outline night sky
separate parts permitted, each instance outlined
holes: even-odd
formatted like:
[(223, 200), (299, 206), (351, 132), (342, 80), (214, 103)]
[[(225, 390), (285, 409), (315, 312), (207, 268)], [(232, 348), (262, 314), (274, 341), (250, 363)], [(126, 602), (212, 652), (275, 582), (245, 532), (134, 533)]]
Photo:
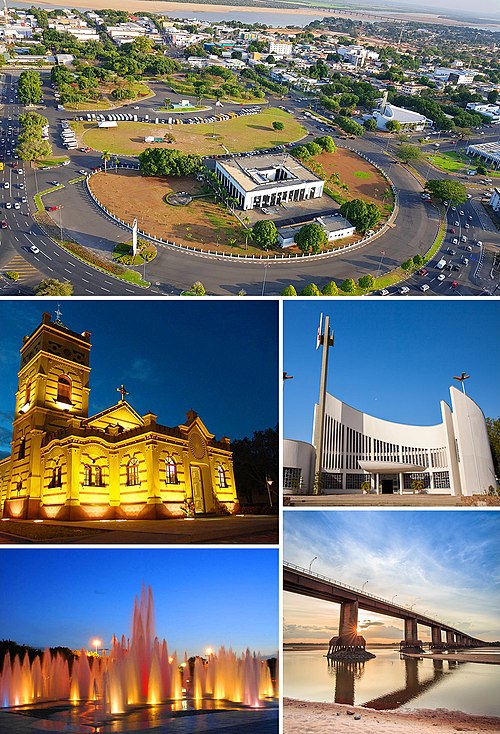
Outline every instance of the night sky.
[[(278, 334), (277, 305), (274, 301), (242, 299), (229, 301), (186, 298), (182, 300), (69, 300), (61, 302), (62, 322), (70, 329), (79, 333), (87, 330), (91, 332), (90, 414), (96, 414), (121, 399), (116, 389), (122, 382), (129, 393), (126, 400), (142, 415), (149, 411), (156, 413), (160, 424), (174, 426), (184, 422), (189, 409), (194, 409), (217, 440), (226, 435), (233, 439), (251, 436), (254, 431), (276, 426), (277, 420)], [(43, 299), (32, 301), (0, 301), (0, 456), (10, 453), (11, 432), (22, 338), (36, 330), (44, 311), (50, 312), (54, 320), (57, 301)]]
[(292, 300), (284, 303), (284, 347), (283, 368), (294, 378), (286, 381), (284, 389), (284, 434), (286, 438), (311, 441), (314, 403), (318, 400), (322, 349), (315, 351), (316, 337), (320, 313), (328, 314), (335, 333), (335, 344), (329, 355), (328, 392), (358, 410), (386, 420), (417, 425), (433, 425), (441, 422), (440, 399), (450, 403), (449, 386), (461, 387), (453, 378), (464, 370), (471, 376), (466, 382), (466, 393), (478, 404), (486, 416), (494, 418), (500, 416), (499, 366), (500, 362), (500, 302), (490, 299), (368, 299), (358, 300)]
[(60, 645), (74, 649), (89, 648), (93, 638), (99, 638), (107, 648), (113, 634), (130, 636), (134, 597), (140, 595), (142, 582), (151, 585), (155, 604), (157, 637), (166, 639), (170, 650), (189, 655), (203, 653), (206, 647), (232, 646), (235, 651), (244, 651), (248, 647), (265, 655), (275, 654), (278, 647), (278, 551), (273, 549), (143, 549), (1, 549), (0, 554), (0, 577), (2, 581), (2, 603), (0, 607), (0, 634), (2, 638), (41, 647)]

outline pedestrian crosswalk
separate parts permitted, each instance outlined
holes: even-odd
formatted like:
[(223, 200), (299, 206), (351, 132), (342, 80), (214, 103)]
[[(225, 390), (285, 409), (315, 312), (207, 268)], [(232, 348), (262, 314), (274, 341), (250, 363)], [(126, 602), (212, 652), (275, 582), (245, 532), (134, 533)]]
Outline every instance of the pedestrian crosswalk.
[(2, 268), (3, 273), (10, 272), (16, 272), (20, 276), (16, 282), (19, 283), (29, 281), (40, 275), (40, 273), (34, 266), (29, 263), (20, 255), (14, 255)]

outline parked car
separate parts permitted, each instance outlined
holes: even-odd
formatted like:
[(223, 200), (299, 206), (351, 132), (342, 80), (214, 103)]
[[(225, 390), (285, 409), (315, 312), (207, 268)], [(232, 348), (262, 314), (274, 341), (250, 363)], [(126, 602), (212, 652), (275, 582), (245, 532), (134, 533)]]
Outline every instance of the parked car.
[(428, 272), (426, 268), (422, 268), (418, 270), (418, 275), (423, 276), (425, 276), (429, 273)]
[(427, 292), (425, 291), (429, 290), (429, 285), (427, 284), (423, 284), (420, 286), (420, 290), (423, 292)]
[(1, 228), (4, 229), (8, 227), (7, 221), (6, 220), (2, 220), (0, 224)]
[(406, 286), (402, 286), (404, 287), (399, 288), (399, 293), (402, 294), (406, 294), (410, 292), (410, 288)]

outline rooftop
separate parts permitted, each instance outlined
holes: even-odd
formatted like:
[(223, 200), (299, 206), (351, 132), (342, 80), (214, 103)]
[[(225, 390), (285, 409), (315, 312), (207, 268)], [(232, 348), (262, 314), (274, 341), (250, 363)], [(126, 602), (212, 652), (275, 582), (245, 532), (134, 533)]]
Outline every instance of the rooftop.
[(296, 182), (314, 182), (322, 180), (289, 154), (264, 154), (248, 157), (237, 157), (227, 160), (217, 161), (218, 166), (222, 169), (246, 192), (286, 186)]

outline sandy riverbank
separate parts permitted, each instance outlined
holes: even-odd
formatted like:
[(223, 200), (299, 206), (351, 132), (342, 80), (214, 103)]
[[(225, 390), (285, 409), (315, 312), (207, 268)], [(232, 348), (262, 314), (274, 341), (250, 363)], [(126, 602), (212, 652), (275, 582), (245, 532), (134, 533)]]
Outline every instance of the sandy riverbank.
[[(353, 16), (346, 12), (337, 12), (333, 9), (314, 8), (306, 6), (296, 9), (275, 7), (269, 8), (258, 5), (250, 6), (243, 5), (239, 6), (215, 5), (199, 3), (166, 2), (162, 0), (106, 0), (105, 7), (111, 9), (138, 12), (142, 11), (168, 14), (177, 12), (188, 13), (190, 17), (196, 17), (197, 13), (221, 13), (221, 18), (228, 17), (228, 12), (263, 14), (268, 18), (264, 21), (272, 26), (272, 14), (298, 15), (297, 25), (302, 15), (316, 16), (320, 19), (326, 16), (351, 17), (357, 20), (369, 20), (375, 17), (380, 20), (381, 16), (385, 17), (389, 20), (404, 20), (419, 23), (430, 23), (459, 26), (468, 26), (467, 22), (439, 16), (431, 13), (421, 13), (380, 11), (372, 12), (353, 8)], [(70, 7), (85, 9), (102, 9), (103, 4), (102, 0), (75, 0)], [(61, 7), (61, 0), (36, 0), (35, 6)], [(483, 26), (496, 25), (494, 21), (481, 21)]]
[[(380, 711), (342, 704), (307, 702), (284, 698), (284, 734), (340, 734), (344, 732), (356, 730), (365, 734), (449, 734), (464, 730), (470, 734), (482, 732), (498, 732), (500, 728), (500, 718), (494, 717), (475, 716), (443, 709), (406, 712), (402, 711)], [(354, 719), (354, 715), (360, 715), (361, 719)]]
[(471, 662), (493, 664), (500, 665), (500, 653), (493, 653), (491, 654), (483, 653), (426, 653), (424, 656), (417, 653), (404, 653), (406, 657), (421, 658), (423, 657), (435, 660), (448, 660), (460, 662)]

